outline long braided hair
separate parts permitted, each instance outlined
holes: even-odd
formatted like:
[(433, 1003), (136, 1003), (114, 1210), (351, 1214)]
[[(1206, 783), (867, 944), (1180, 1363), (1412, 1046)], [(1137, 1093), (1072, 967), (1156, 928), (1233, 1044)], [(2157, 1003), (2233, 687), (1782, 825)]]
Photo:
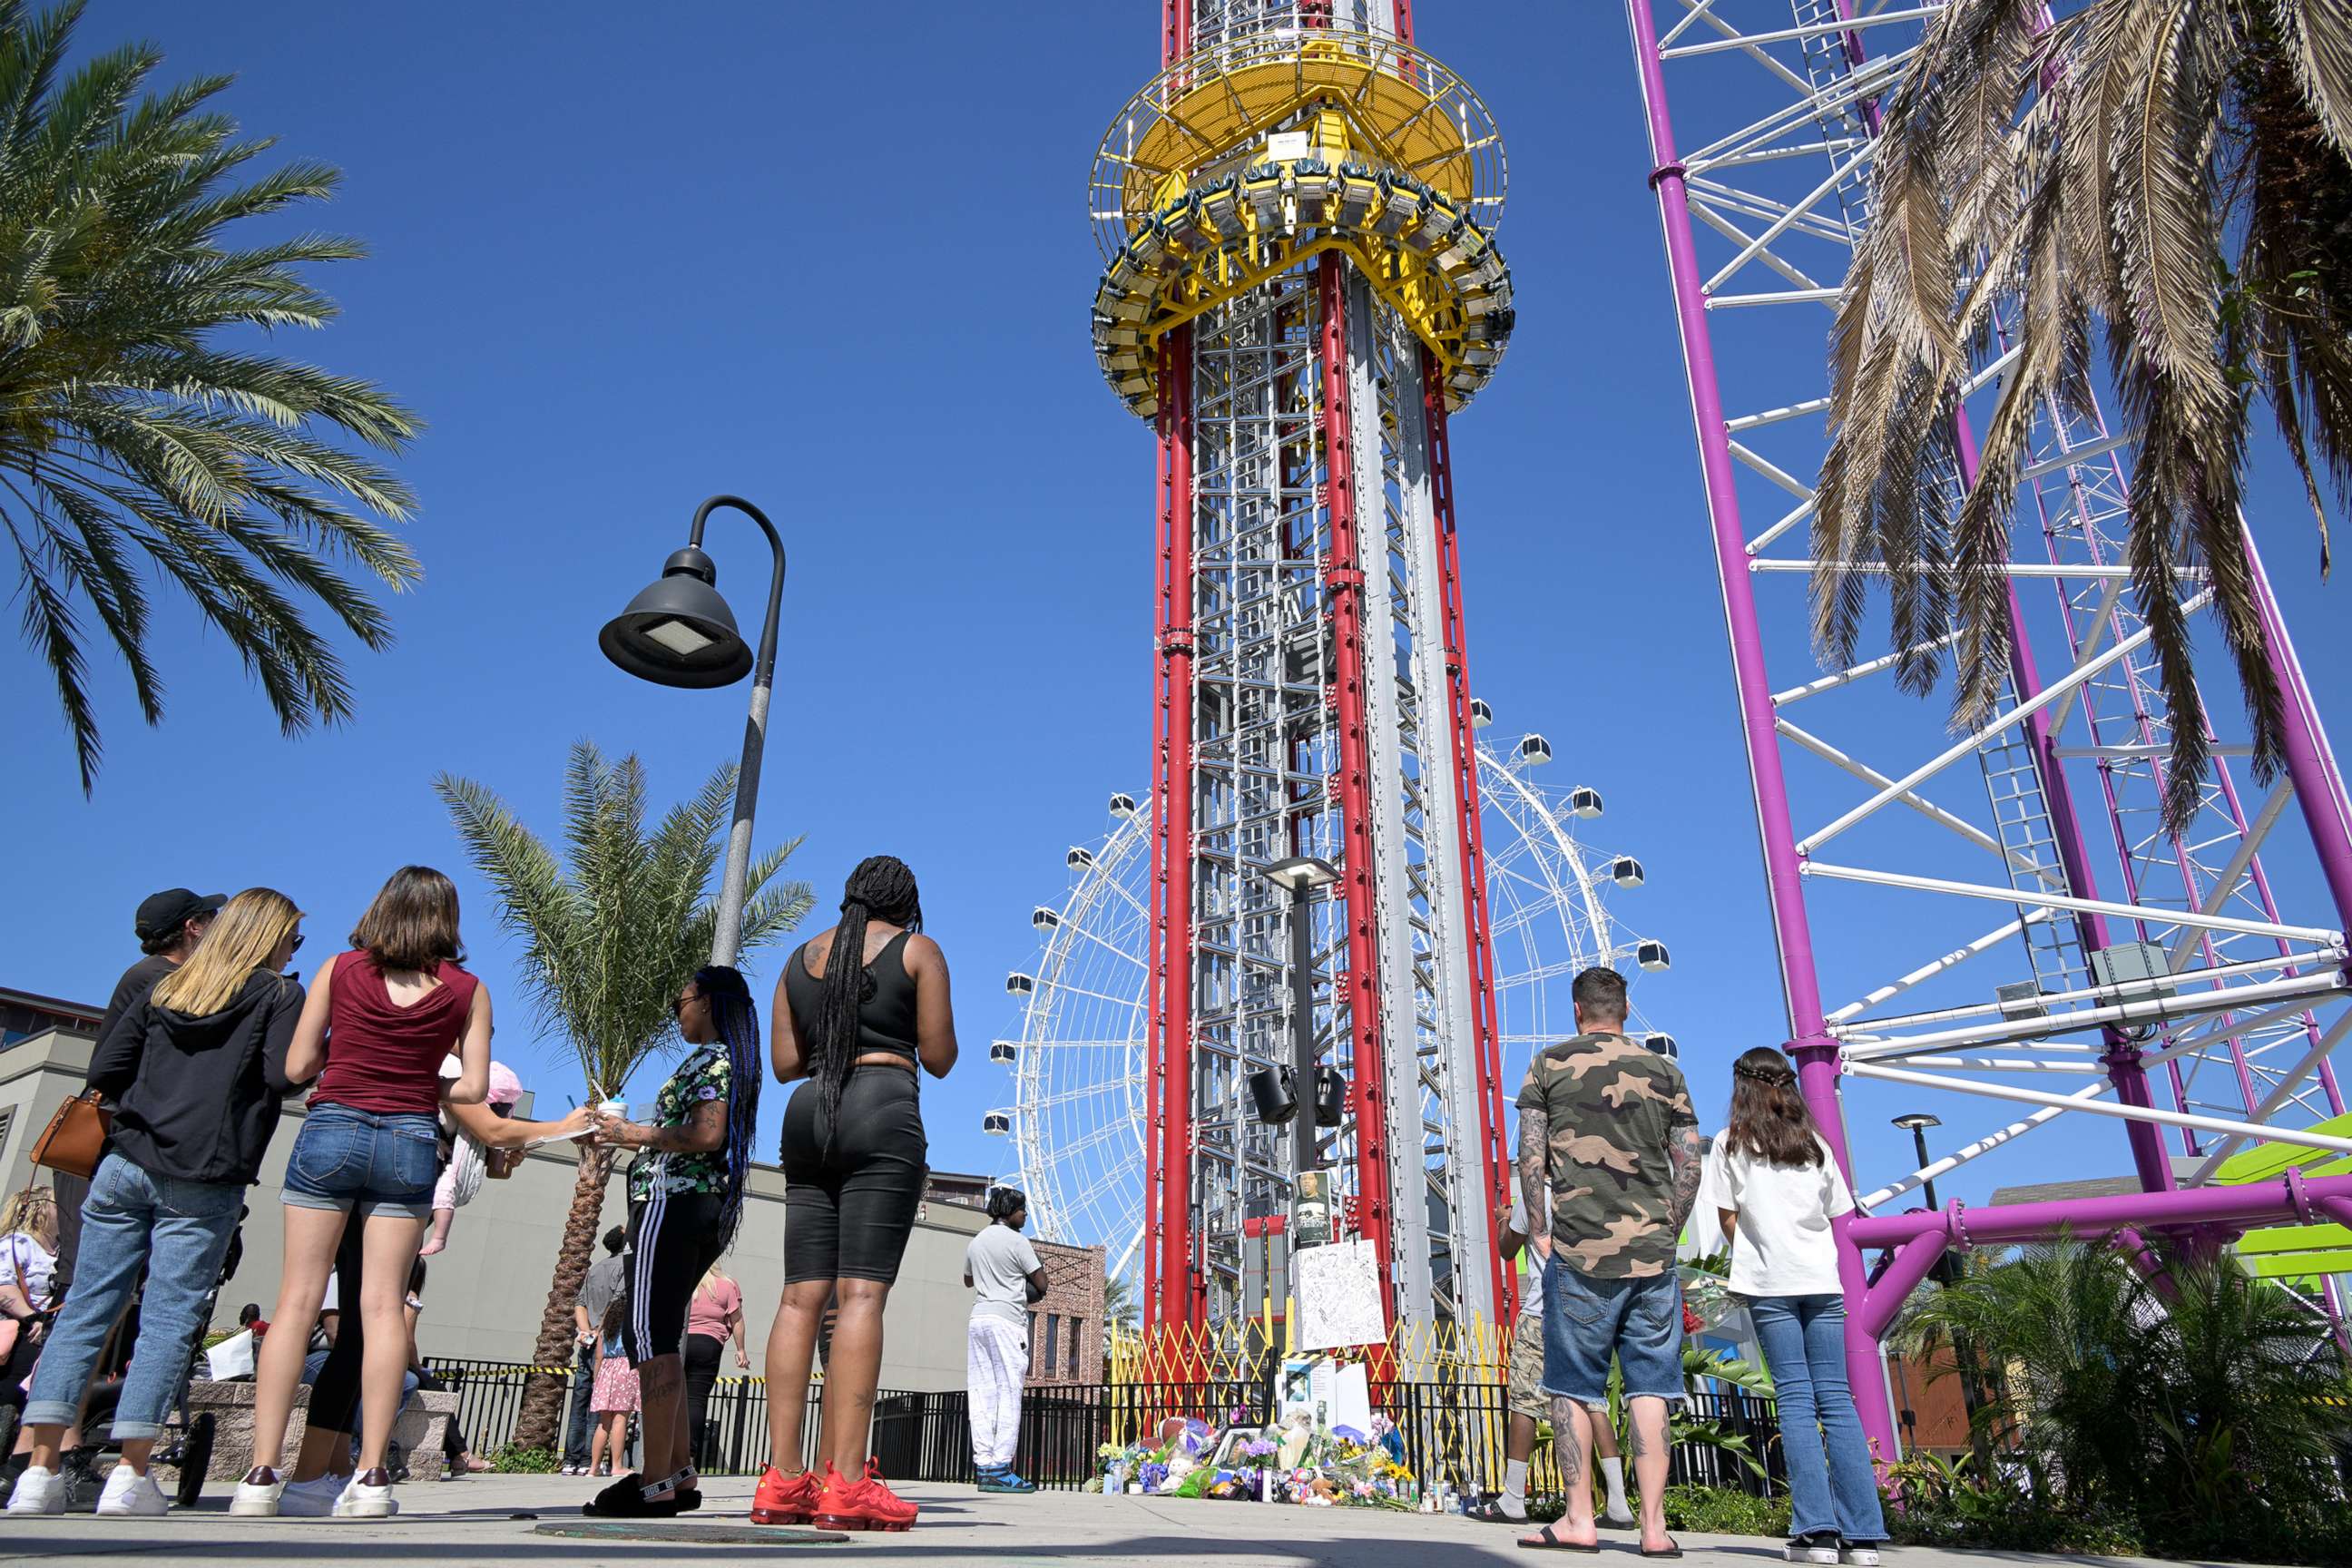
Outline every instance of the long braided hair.
[(1779, 1167), (1821, 1166), (1825, 1161), (1818, 1130), (1801, 1095), (1797, 1076), (1779, 1048), (1759, 1046), (1744, 1052), (1733, 1067), (1734, 1085), (1727, 1121), (1729, 1148)]
[(730, 1069), (729, 1106), (721, 1211), (717, 1223), (719, 1252), (731, 1246), (740, 1216), (753, 1146), (760, 1092), (766, 1069), (753, 1000), (741, 973), (732, 966), (709, 965), (697, 971), (693, 982), (698, 994), (709, 1002), (714, 1029), (728, 1056)]
[(875, 985), (865, 966), (864, 951), (869, 918), (918, 931), (923, 921), (913, 871), (895, 857), (881, 855), (862, 860), (848, 877), (814, 1017), (807, 1026), (805, 1047), (809, 1075), (818, 1087), (818, 1108), (829, 1151), (837, 1129), (837, 1109), (857, 1051), (860, 1009)]

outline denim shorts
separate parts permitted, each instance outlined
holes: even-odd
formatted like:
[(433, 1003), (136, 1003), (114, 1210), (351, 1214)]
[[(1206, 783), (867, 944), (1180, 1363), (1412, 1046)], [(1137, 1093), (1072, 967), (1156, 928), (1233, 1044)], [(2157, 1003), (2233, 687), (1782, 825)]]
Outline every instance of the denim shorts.
[(1636, 1279), (1601, 1279), (1582, 1274), (1555, 1253), (1546, 1271), (1544, 1392), (1605, 1411), (1610, 1362), (1613, 1352), (1622, 1369), (1625, 1397), (1651, 1396), (1675, 1402), (1685, 1397), (1681, 1358), (1683, 1333), (1679, 1277), (1670, 1268), (1658, 1275)]
[(437, 1169), (436, 1117), (423, 1113), (377, 1113), (330, 1102), (310, 1109), (289, 1156), (281, 1199), (286, 1205), (353, 1213), (363, 1218), (380, 1213), (424, 1219), (430, 1215)]

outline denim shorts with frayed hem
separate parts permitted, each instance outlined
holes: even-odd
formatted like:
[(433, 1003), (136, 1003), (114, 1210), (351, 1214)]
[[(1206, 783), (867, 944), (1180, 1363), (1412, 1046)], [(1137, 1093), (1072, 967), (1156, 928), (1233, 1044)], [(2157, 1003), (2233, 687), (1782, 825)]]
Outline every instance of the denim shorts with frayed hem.
[(436, 1118), (417, 1112), (379, 1113), (329, 1102), (310, 1108), (289, 1156), (281, 1200), (289, 1206), (349, 1212), (363, 1218), (381, 1214), (428, 1218), (437, 1173)]
[(1613, 1352), (1622, 1368), (1624, 1396), (1680, 1400), (1685, 1397), (1681, 1363), (1683, 1333), (1679, 1279), (1671, 1268), (1653, 1277), (1605, 1279), (1580, 1273), (1554, 1252), (1545, 1273), (1545, 1393), (1605, 1411), (1610, 1362)]

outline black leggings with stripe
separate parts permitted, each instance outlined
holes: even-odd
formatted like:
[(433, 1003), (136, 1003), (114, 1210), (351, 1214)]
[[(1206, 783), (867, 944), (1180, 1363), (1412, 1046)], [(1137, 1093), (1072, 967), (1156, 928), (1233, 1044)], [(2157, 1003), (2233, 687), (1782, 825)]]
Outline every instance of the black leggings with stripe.
[(655, 1194), (630, 1205), (625, 1290), (627, 1295), (625, 1341), (632, 1365), (680, 1352), (691, 1298), (704, 1274), (719, 1257), (718, 1236), (724, 1200), (715, 1193)]

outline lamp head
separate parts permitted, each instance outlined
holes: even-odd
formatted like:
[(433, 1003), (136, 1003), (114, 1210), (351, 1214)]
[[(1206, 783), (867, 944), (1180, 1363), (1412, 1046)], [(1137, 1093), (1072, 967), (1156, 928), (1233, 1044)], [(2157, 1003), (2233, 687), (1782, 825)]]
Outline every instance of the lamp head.
[(690, 545), (669, 555), (660, 578), (637, 595), (625, 609), (603, 627), (598, 643), (609, 659), (625, 672), (658, 685), (705, 689), (731, 684), (751, 671), (753, 652), (739, 633), (732, 612), (715, 588), (715, 565), (704, 551)]
[(1327, 860), (1314, 857), (1294, 857), (1266, 866), (1261, 874), (1279, 887), (1294, 894), (1301, 894), (1333, 884), (1339, 879), (1340, 872)]
[(1939, 1118), (1930, 1113), (1917, 1112), (1900, 1115), (1893, 1119), (1893, 1125), (1901, 1130), (1915, 1131), (1941, 1125)]

